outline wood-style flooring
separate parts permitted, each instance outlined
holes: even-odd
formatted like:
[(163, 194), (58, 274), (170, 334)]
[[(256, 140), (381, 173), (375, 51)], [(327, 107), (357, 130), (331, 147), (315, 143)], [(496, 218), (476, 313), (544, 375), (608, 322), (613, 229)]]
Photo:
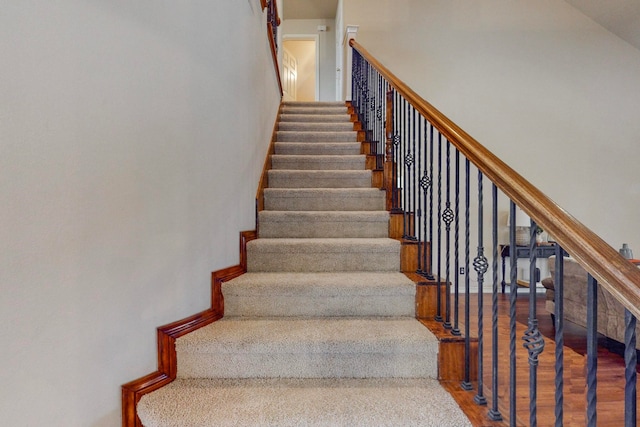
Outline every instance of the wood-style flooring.
[[(475, 426), (494, 426), (509, 425), (509, 294), (498, 294), (498, 334), (499, 338), (498, 355), (498, 408), (503, 418), (501, 422), (490, 421), (487, 414), (492, 405), (492, 386), (491, 312), (492, 294), (484, 294), (484, 344), (483, 361), (484, 394), (488, 402), (487, 406), (480, 406), (473, 402), (478, 390), (468, 391), (462, 390), (459, 383), (443, 383), (444, 387), (452, 394)], [(584, 426), (586, 418), (586, 329), (565, 321), (564, 332), (564, 385), (563, 426)], [(598, 354), (597, 426), (624, 426), (624, 362), (621, 345), (600, 336)], [(539, 328), (544, 337), (545, 347), (539, 358), (537, 394), (537, 422), (539, 426), (555, 426), (555, 420), (555, 329), (550, 317), (544, 306), (544, 294), (538, 294), (536, 300)], [(516, 390), (516, 426), (530, 426), (529, 371), (528, 354), (522, 345), (522, 337), (527, 327), (529, 299), (528, 290), (524, 289), (519, 291), (516, 307), (517, 330), (516, 337), (516, 363), (517, 367)], [(477, 336), (477, 293), (470, 296), (471, 319), (471, 336)], [(463, 326), (464, 308), (460, 308), (460, 322)], [(464, 295), (460, 299), (464, 305)]]

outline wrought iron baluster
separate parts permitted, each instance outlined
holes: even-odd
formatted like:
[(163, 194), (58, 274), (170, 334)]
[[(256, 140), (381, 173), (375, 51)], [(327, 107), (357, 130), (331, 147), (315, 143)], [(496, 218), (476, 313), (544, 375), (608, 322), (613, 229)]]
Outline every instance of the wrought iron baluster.
[(420, 179), (420, 185), (423, 191), (423, 201), (422, 210), (423, 214), (424, 246), (422, 253), (421, 266), (421, 274), (428, 278), (433, 279), (431, 275), (428, 254), (430, 251), (428, 245), (430, 245), (428, 223), (428, 193), (431, 186), (432, 182), (428, 169), (428, 160), (430, 156), (428, 154), (428, 148), (430, 143), (429, 136), (429, 130), (430, 124), (425, 118), (423, 122), (424, 128), (424, 167), (422, 176)]
[(464, 371), (464, 379), (460, 386), (465, 390), (472, 390), (472, 386), (470, 378), (470, 354), (471, 350), (470, 341), (470, 257), (470, 161), (467, 157), (465, 160), (465, 310), (464, 314), (465, 334)]
[(625, 309), (625, 350), (624, 354), (625, 364), (625, 427), (629, 427), (636, 426), (636, 416), (637, 410), (636, 389), (637, 375), (636, 368), (637, 364), (636, 343), (636, 318), (629, 310)]
[(437, 292), (437, 307), (435, 320), (441, 322), (443, 321), (442, 307), (442, 299), (441, 295), (442, 291), (441, 256), (442, 238), (442, 134), (438, 131), (438, 156), (437, 171), (438, 175), (437, 182), (438, 189), (437, 200), (437, 254), (436, 258), (437, 262), (436, 270), (437, 278), (436, 276), (437, 286), (436, 285)]
[(417, 190), (416, 185), (416, 141), (416, 125), (417, 113), (414, 107), (410, 105), (410, 119), (411, 141), (410, 159), (409, 157), (411, 176), (410, 174), (409, 186), (410, 192), (409, 197), (411, 208), (411, 217), (409, 233), (411, 240), (417, 240), (415, 231), (416, 213), (416, 194)]
[(488, 268), (488, 263), (487, 259), (484, 255), (483, 238), (483, 175), (481, 171), (478, 172), (478, 240), (477, 255), (473, 261), (474, 269), (477, 273), (478, 285), (478, 390), (474, 400), (479, 405), (486, 405), (487, 401), (483, 393), (483, 326), (483, 295), (484, 275)]
[(393, 208), (397, 213), (400, 209), (399, 187), (400, 183), (399, 167), (401, 167), (399, 161), (401, 148), (400, 147), (400, 137), (398, 133), (400, 130), (400, 111), (401, 99), (398, 92), (394, 91), (394, 120), (393, 151), (393, 180), (394, 186), (392, 190), (393, 198)]
[(417, 181), (416, 194), (417, 198), (415, 223), (417, 240), (418, 244), (417, 249), (417, 273), (422, 274), (424, 270), (422, 263), (422, 253), (424, 246), (425, 238), (423, 233), (422, 224), (423, 210), (422, 212), (423, 200), (423, 191), (419, 190), (423, 188), (422, 179), (422, 166), (423, 162), (422, 139), (422, 128), (423, 116), (418, 116), (417, 142), (416, 177)]
[(512, 200), (510, 203), (510, 220), (509, 241), (510, 251), (509, 255), (510, 259), (510, 287), (509, 318), (510, 341), (509, 345), (510, 363), (509, 397), (510, 405), (509, 413), (510, 427), (516, 427), (516, 412), (517, 408), (516, 393), (516, 333), (516, 313), (517, 291), (517, 268), (516, 245), (516, 205)]
[(451, 320), (450, 305), (451, 293), (449, 288), (450, 284), (450, 236), (451, 224), (454, 218), (454, 214), (451, 208), (450, 193), (450, 167), (451, 161), (450, 150), (451, 144), (447, 139), (446, 144), (446, 166), (445, 189), (446, 193), (445, 198), (445, 209), (442, 215), (445, 226), (445, 253), (445, 263), (446, 267), (445, 280), (445, 315), (443, 327), (446, 329), (452, 329)]
[(554, 278), (554, 315), (556, 348), (555, 353), (555, 427), (563, 427), (563, 395), (564, 383), (563, 379), (564, 357), (564, 276), (564, 250), (558, 245), (556, 245), (555, 275)]
[(536, 242), (537, 226), (535, 222), (531, 219), (531, 230), (529, 251), (530, 255), (529, 260), (530, 264), (529, 299), (529, 308), (528, 327), (523, 336), (523, 345), (527, 350), (529, 355), (528, 360), (529, 365), (530, 411), (530, 426), (537, 426), (537, 370), (539, 354), (543, 351), (545, 343), (541, 333), (539, 332), (536, 310), (536, 294), (535, 290), (537, 281), (536, 278)]
[(430, 247), (428, 264), (429, 268), (429, 273), (427, 276), (428, 279), (433, 280), (436, 278), (433, 274), (433, 225), (434, 205), (433, 201), (434, 193), (433, 195), (434, 179), (434, 128), (432, 124), (430, 127), (429, 150), (429, 176), (431, 180), (431, 184), (429, 187), (429, 242)]
[(492, 270), (493, 274), (492, 281), (492, 404), (488, 414), (490, 418), (495, 421), (502, 421), (502, 416), (498, 408), (498, 314), (498, 192), (497, 187), (494, 183), (492, 186), (492, 235), (493, 241), (492, 250), (493, 254), (492, 259)]
[(587, 376), (586, 380), (587, 386), (587, 405), (586, 414), (587, 426), (592, 427), (597, 427), (597, 355), (597, 306), (598, 302), (597, 293), (597, 281), (588, 273), (587, 288), (587, 317), (586, 321), (587, 337)]
[(454, 215), (455, 219), (454, 228), (454, 304), (454, 322), (452, 332), (451, 330), (452, 335), (457, 336), (461, 335), (459, 327), (459, 241), (460, 237), (459, 232), (459, 217), (460, 195), (460, 153), (458, 149), (456, 149), (455, 160), (455, 210)]

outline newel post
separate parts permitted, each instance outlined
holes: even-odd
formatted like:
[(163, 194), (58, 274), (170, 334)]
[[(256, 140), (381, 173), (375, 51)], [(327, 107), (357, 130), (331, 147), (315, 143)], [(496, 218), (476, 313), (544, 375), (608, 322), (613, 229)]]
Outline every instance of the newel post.
[(394, 121), (393, 112), (393, 103), (394, 93), (390, 86), (389, 89), (386, 93), (386, 118), (385, 129), (386, 137), (385, 152), (384, 175), (384, 187), (386, 191), (386, 208), (390, 211), (396, 207), (396, 203), (395, 190), (396, 186), (394, 173), (395, 169), (394, 160), (394, 130), (393, 125)]

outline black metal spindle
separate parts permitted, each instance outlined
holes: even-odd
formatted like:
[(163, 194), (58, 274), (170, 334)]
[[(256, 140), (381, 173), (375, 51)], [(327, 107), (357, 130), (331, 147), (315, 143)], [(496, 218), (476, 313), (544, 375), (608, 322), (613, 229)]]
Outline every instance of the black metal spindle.
[(625, 364), (625, 427), (629, 427), (636, 426), (636, 418), (637, 408), (636, 391), (637, 373), (636, 368), (637, 364), (636, 343), (636, 317), (627, 309), (625, 309), (625, 350), (624, 354)]
[(451, 321), (450, 304), (451, 293), (449, 288), (450, 284), (450, 232), (454, 214), (451, 208), (450, 193), (450, 171), (451, 157), (450, 150), (451, 144), (447, 139), (446, 144), (446, 154), (445, 161), (446, 165), (445, 188), (445, 209), (442, 215), (445, 226), (445, 314), (443, 326), (446, 329), (452, 329)]
[(421, 124), (424, 119), (423, 117), (421, 121), (419, 118), (418, 125), (418, 133), (417, 138), (418, 142), (417, 147), (417, 163), (416, 168), (418, 180), (418, 186), (421, 188), (416, 188), (417, 198), (415, 225), (418, 244), (417, 251), (417, 272), (421, 275), (424, 271), (422, 263), (422, 253), (425, 243), (425, 239), (423, 233), (422, 222), (423, 212), (422, 208), (423, 206), (423, 193), (420, 189), (424, 190), (422, 175), (423, 153), (422, 128)]
[(417, 112), (413, 106), (410, 106), (411, 136), (411, 142), (412, 146), (411, 151), (411, 156), (409, 160), (411, 165), (410, 188), (410, 195), (411, 211), (410, 236), (411, 240), (417, 240), (416, 231), (416, 213), (417, 209), (416, 200), (417, 187), (416, 182), (417, 182), (416, 159), (416, 136)]
[(470, 378), (470, 354), (471, 350), (470, 341), (470, 257), (470, 161), (467, 157), (465, 160), (465, 308), (464, 312), (465, 336), (464, 367), (464, 379), (460, 386), (465, 390), (472, 390), (472, 386)]
[(452, 332), (451, 330), (452, 335), (457, 336), (461, 335), (459, 327), (459, 237), (459, 221), (460, 189), (460, 153), (458, 149), (456, 149), (455, 160), (455, 210), (454, 215), (455, 219), (454, 228), (454, 303), (454, 322)]
[(428, 264), (429, 268), (429, 273), (427, 276), (428, 279), (433, 280), (435, 279), (433, 272), (433, 225), (434, 205), (433, 200), (434, 196), (433, 192), (434, 182), (434, 128), (432, 124), (430, 124), (429, 151), (429, 176), (431, 180), (431, 184), (429, 187), (429, 242), (430, 247)]
[(554, 312), (555, 334), (555, 341), (556, 345), (555, 350), (555, 427), (563, 427), (563, 400), (564, 382), (563, 378), (564, 362), (564, 266), (564, 250), (558, 245), (556, 245), (556, 253), (554, 283)]
[(516, 375), (517, 371), (516, 358), (516, 314), (517, 292), (517, 268), (516, 245), (516, 205), (512, 200), (510, 203), (510, 222), (509, 239), (510, 251), (509, 255), (510, 259), (510, 287), (509, 310), (509, 322), (510, 340), (509, 344), (510, 366), (509, 393), (509, 418), (511, 427), (516, 427), (516, 412), (517, 408), (516, 393)]
[(437, 171), (438, 175), (437, 182), (438, 191), (437, 196), (437, 250), (436, 261), (437, 259), (436, 272), (437, 306), (435, 320), (441, 322), (443, 321), (442, 308), (442, 299), (441, 295), (442, 289), (441, 259), (442, 233), (442, 134), (438, 131), (438, 148)]
[(529, 308), (528, 327), (523, 336), (523, 346), (528, 350), (530, 400), (529, 404), (530, 426), (534, 427), (537, 426), (537, 377), (538, 357), (544, 348), (544, 340), (538, 327), (538, 323), (536, 311), (536, 258), (536, 245), (537, 226), (535, 222), (531, 219), (529, 254), (530, 269), (529, 290)]
[(597, 280), (588, 273), (587, 288), (587, 317), (586, 321), (587, 337), (587, 379), (586, 377), (587, 389), (586, 395), (587, 401), (586, 418), (588, 427), (597, 427), (597, 306), (598, 302), (597, 293)]
[(479, 405), (486, 405), (487, 401), (484, 395), (483, 384), (483, 340), (484, 336), (483, 313), (483, 294), (484, 276), (488, 268), (488, 263), (487, 259), (484, 255), (483, 236), (483, 175), (481, 171), (478, 171), (478, 238), (477, 255), (474, 259), (473, 265), (477, 274), (478, 286), (478, 388), (477, 393), (473, 400)]
[(497, 187), (494, 183), (492, 186), (492, 250), (493, 254), (492, 259), (492, 330), (492, 404), (488, 414), (490, 418), (495, 421), (502, 421), (502, 416), (498, 408), (498, 192)]

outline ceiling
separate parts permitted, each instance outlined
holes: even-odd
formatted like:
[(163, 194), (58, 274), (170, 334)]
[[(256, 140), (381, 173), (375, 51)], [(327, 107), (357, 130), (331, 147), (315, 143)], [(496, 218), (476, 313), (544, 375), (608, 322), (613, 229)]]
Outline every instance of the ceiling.
[(640, 1), (636, 0), (565, 0), (598, 23), (627, 42), (640, 49)]
[[(640, 0), (565, 0), (592, 19), (640, 50)], [(338, 0), (283, 0), (282, 13), (282, 19), (335, 19)]]
[(283, 0), (283, 5), (281, 13), (283, 19), (334, 19), (336, 15), (338, 0)]

